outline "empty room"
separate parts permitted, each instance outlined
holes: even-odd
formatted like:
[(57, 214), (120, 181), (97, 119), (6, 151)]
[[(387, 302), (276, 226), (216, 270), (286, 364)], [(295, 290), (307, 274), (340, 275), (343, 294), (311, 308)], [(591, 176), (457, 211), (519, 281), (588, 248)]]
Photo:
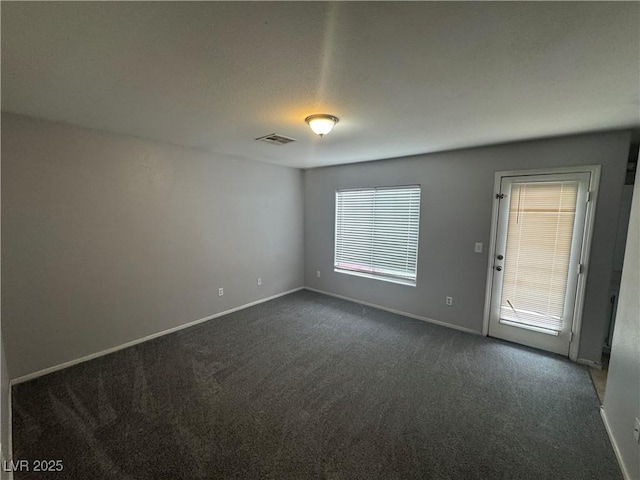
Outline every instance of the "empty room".
[(640, 140), (640, 2), (1, 2), (1, 314), (0, 479), (124, 480), (189, 479), (484, 479), (640, 480), (640, 191), (637, 165)]

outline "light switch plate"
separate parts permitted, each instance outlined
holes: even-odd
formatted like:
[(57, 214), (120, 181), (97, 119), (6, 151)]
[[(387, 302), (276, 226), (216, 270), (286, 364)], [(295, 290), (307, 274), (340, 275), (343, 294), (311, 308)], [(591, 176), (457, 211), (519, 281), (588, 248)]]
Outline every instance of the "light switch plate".
[(475, 250), (474, 248), (475, 253), (482, 253), (483, 249), (483, 243), (475, 243)]

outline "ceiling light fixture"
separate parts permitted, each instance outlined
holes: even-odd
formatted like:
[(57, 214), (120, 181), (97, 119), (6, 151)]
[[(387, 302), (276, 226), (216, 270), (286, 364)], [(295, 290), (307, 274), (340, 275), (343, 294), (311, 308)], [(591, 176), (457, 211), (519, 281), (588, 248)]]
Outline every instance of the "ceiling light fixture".
[(305, 118), (305, 122), (308, 124), (312, 131), (321, 137), (330, 132), (339, 120), (338, 118), (332, 115), (326, 114), (315, 114), (309, 116)]

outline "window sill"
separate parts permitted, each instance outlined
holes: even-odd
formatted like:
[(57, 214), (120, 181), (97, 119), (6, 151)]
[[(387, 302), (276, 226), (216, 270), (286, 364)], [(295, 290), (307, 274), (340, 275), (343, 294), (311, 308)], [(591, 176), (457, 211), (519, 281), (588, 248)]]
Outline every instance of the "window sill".
[(416, 282), (414, 281), (396, 278), (383, 276), (361, 272), (354, 271), (334, 268), (334, 272), (361, 277), (373, 279), (407, 286), (416, 287)]

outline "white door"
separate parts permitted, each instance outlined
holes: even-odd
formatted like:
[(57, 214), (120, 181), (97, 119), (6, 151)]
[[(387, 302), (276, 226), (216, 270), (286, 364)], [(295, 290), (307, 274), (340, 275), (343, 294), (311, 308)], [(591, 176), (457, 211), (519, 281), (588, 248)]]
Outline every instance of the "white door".
[(578, 279), (581, 274), (581, 256), (589, 189), (590, 173), (557, 174), (502, 177), (500, 185), (499, 204), (489, 322), (488, 335), (568, 356), (575, 308)]

